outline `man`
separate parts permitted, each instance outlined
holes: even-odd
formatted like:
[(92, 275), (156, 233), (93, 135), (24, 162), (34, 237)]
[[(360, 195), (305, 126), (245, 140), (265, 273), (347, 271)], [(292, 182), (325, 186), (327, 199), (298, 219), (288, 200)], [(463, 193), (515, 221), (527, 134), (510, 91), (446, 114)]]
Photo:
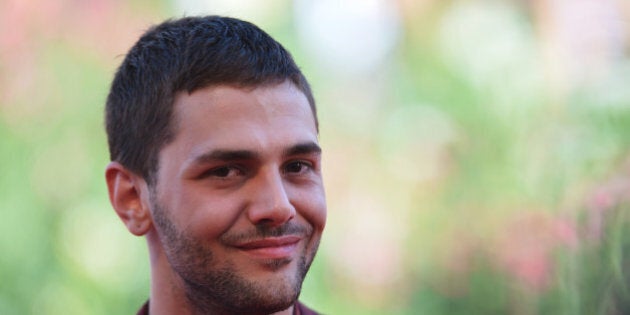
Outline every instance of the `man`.
[(151, 280), (150, 299), (137, 314), (316, 314), (297, 301), (304, 277), (315, 255), (326, 220), (326, 207), (322, 181), (318, 126), (314, 100), (307, 82), (287, 51), (267, 34), (252, 24), (232, 18), (209, 16), (167, 21), (148, 30), (130, 50), (116, 74), (106, 103), (106, 122), (111, 160), (105, 174), (112, 206), (131, 234), (146, 237), (150, 256)]

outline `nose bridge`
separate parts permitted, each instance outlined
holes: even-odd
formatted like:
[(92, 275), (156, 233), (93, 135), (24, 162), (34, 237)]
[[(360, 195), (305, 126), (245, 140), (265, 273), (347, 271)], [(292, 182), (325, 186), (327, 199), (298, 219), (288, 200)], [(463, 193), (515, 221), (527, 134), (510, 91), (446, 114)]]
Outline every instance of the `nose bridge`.
[(252, 201), (248, 210), (248, 215), (251, 221), (255, 224), (259, 224), (280, 225), (291, 219), (295, 214), (295, 209), (291, 203), (286, 188), (285, 183), (280, 172), (277, 168), (269, 168), (265, 169), (261, 169), (257, 177), (256, 183), (252, 193)]

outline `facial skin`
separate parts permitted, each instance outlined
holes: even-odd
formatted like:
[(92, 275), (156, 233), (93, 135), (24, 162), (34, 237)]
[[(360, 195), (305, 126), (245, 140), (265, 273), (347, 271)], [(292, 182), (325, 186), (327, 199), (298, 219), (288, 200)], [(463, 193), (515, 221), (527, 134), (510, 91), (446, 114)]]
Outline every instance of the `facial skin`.
[(268, 314), (277, 312), (291, 315), (293, 303), (297, 300), (303, 279), (315, 255), (326, 220), (326, 208), (321, 173), (320, 151), (314, 119), (306, 97), (288, 81), (281, 84), (247, 89), (225, 86), (214, 86), (201, 89), (189, 94), (183, 91), (175, 98), (173, 119), (176, 138), (160, 150), (156, 184), (150, 187), (143, 180), (115, 162), (109, 165), (106, 174), (112, 204), (131, 232), (137, 235), (146, 235), (151, 257), (152, 275), (151, 314)]

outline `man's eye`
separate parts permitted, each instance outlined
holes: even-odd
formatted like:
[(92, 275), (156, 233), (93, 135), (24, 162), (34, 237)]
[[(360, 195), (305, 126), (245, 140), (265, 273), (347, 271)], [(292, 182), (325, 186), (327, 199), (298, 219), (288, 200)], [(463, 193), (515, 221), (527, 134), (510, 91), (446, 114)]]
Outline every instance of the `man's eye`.
[(294, 161), (296, 162), (291, 162), (286, 165), (285, 168), (285, 172), (287, 173), (291, 173), (295, 174), (297, 173), (301, 173), (308, 170), (308, 169), (312, 167), (310, 164), (302, 161)]
[(205, 173), (206, 176), (221, 178), (227, 178), (237, 176), (242, 174), (243, 172), (239, 168), (231, 166), (222, 166), (224, 167), (220, 167), (212, 169)]

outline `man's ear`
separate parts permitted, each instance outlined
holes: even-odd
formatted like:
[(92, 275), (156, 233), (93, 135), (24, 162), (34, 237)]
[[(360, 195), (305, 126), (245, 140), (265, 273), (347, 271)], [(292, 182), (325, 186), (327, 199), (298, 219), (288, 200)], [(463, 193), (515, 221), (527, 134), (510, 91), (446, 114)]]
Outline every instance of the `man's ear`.
[(132, 172), (119, 163), (113, 161), (108, 164), (106, 168), (105, 174), (109, 195), (110, 201), (114, 209), (129, 231), (133, 234), (139, 236), (145, 235), (152, 227), (152, 220), (148, 203), (149, 197), (144, 195), (149, 193), (146, 181), (141, 177)]

